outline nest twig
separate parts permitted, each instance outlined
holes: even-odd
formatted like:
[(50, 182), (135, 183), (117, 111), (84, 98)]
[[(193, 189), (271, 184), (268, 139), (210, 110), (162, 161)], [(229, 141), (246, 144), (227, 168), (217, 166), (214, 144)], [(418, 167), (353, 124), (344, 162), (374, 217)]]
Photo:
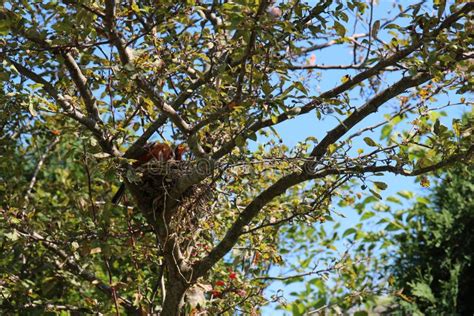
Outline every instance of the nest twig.
[[(186, 239), (194, 235), (202, 223), (210, 212), (209, 202), (212, 198), (212, 184), (204, 182), (192, 186), (180, 197), (178, 205), (174, 211), (169, 223), (167, 223), (169, 231), (180, 232), (179, 235)], [(142, 172), (141, 180), (139, 184), (143, 194), (153, 201), (153, 208), (155, 216), (162, 216), (164, 210), (170, 198), (169, 192), (176, 184), (179, 178), (183, 176), (189, 172), (186, 167), (186, 162), (173, 161), (164, 163), (156, 161), (145, 165), (138, 170)]]

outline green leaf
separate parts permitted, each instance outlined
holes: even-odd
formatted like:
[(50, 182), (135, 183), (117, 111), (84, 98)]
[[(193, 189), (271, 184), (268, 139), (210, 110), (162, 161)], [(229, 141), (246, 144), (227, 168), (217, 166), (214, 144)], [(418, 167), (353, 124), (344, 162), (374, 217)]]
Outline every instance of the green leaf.
[(411, 191), (404, 190), (397, 193), (397, 194), (406, 199), (412, 199), (414, 195)]
[(295, 316), (303, 315), (304, 311), (304, 305), (298, 302), (294, 302), (292, 305), (292, 314)]
[(371, 189), (368, 190), (377, 198), (377, 199), (382, 200), (382, 198), (380, 194), (375, 191)]
[(440, 120), (438, 119), (437, 118), (433, 126), (433, 132), (437, 135), (441, 134), (440, 133)]
[(436, 300), (432, 291), (428, 284), (419, 282), (417, 283), (411, 283), (412, 293), (413, 295), (423, 299), (431, 303), (435, 303), (437, 301)]
[(401, 199), (399, 199), (395, 197), (391, 196), (387, 198), (387, 201), (394, 203), (400, 204), (400, 205), (402, 204), (400, 200)]
[(264, 93), (264, 94), (268, 96), (273, 90), (274, 89), (270, 84), (268, 81), (265, 81), (262, 85), (262, 89)]
[(379, 138), (384, 139), (389, 138), (390, 134), (392, 133), (392, 129), (393, 129), (392, 125), (386, 125), (382, 128), (381, 133), (381, 137)]
[(308, 95), (308, 91), (307, 90), (304, 86), (300, 81), (296, 81), (294, 84), (295, 88), (297, 89), (306, 95)]
[(374, 184), (378, 189), (383, 190), (387, 189), (388, 185), (386, 183), (382, 182), (374, 181)]
[(366, 212), (362, 215), (361, 220), (365, 220), (370, 218), (376, 215), (374, 214), (376, 213), (369, 211)]
[(372, 147), (376, 147), (378, 146), (376, 142), (369, 137), (366, 137), (363, 139), (366, 144)]
[(386, 231), (396, 231), (400, 229), (401, 228), (392, 222), (388, 224), (385, 228)]
[(235, 141), (237, 146), (241, 147), (245, 146), (245, 139), (240, 135), (236, 137)]
[(343, 233), (342, 237), (345, 237), (351, 234), (353, 234), (357, 233), (357, 230), (354, 228), (350, 228), (348, 229)]
[(136, 2), (132, 2), (131, 8), (133, 12), (134, 11), (136, 13), (140, 13), (140, 9), (138, 5), (137, 6)]
[(374, 22), (372, 26), (372, 30), (371, 35), (373, 38), (377, 38), (378, 33), (380, 28), (380, 20), (378, 20)]
[(335, 21), (334, 24), (334, 29), (335, 29), (337, 34), (341, 37), (345, 37), (346, 31), (345, 27), (340, 23), (337, 21)]

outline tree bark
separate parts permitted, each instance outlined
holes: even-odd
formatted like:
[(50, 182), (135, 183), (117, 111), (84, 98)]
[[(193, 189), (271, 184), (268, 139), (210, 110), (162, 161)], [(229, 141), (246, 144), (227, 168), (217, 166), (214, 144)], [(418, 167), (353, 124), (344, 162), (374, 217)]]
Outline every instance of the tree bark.
[(173, 280), (168, 280), (168, 283), (166, 287), (166, 294), (162, 309), (160, 316), (177, 316), (182, 314), (181, 312), (183, 307), (184, 301), (184, 295), (187, 289), (185, 285), (181, 282), (173, 282)]

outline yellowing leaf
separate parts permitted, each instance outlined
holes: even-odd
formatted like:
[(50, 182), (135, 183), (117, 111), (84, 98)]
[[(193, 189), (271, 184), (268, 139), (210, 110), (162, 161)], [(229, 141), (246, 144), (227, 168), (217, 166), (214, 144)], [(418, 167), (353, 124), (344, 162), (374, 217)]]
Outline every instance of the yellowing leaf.
[(100, 247), (95, 247), (97, 248), (94, 248), (90, 250), (90, 254), (94, 254), (101, 253), (102, 251)]
[(100, 159), (101, 158), (105, 158), (110, 157), (110, 154), (104, 152), (100, 152), (93, 155), (93, 156)]
[(140, 11), (140, 9), (138, 5), (134, 2), (133, 2), (131, 6), (131, 8), (134, 12), (139, 13)]
[(430, 182), (428, 178), (426, 176), (422, 176), (420, 180), (420, 183), (422, 187), (428, 187), (430, 186)]
[(331, 154), (335, 152), (337, 148), (338, 147), (334, 144), (330, 144), (332, 145), (329, 145), (327, 150), (328, 154)]
[(348, 82), (350, 80), (350, 76), (349, 75), (345, 75), (345, 76), (341, 78), (341, 82), (344, 83)]
[(419, 95), (422, 99), (426, 99), (427, 95), (428, 97), (429, 91), (425, 89), (421, 89), (418, 93)]
[(35, 117), (36, 116), (38, 115), (37, 111), (34, 108), (33, 103), (30, 103), (28, 107), (28, 109), (31, 115)]
[(378, 34), (378, 32), (380, 28), (380, 20), (378, 20), (373, 23), (371, 36), (374, 38), (376, 38)]

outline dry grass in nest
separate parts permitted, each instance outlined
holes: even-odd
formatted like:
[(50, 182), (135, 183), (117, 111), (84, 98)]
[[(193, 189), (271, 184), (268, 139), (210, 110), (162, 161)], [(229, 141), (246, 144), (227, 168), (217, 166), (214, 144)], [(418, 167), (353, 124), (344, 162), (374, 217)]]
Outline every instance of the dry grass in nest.
[[(169, 231), (179, 232), (179, 236), (193, 236), (199, 228), (201, 223), (205, 221), (210, 212), (210, 202), (212, 198), (212, 185), (208, 183), (204, 182), (192, 186), (180, 197), (177, 208), (173, 211), (173, 215), (168, 225)], [(142, 168), (143, 174), (141, 178), (140, 189), (152, 201), (154, 210), (156, 215), (162, 216), (167, 203), (169, 203), (171, 198), (169, 193), (181, 177), (188, 174), (189, 170), (185, 167), (187, 162), (159, 163), (155, 163), (152, 165), (146, 165)]]

